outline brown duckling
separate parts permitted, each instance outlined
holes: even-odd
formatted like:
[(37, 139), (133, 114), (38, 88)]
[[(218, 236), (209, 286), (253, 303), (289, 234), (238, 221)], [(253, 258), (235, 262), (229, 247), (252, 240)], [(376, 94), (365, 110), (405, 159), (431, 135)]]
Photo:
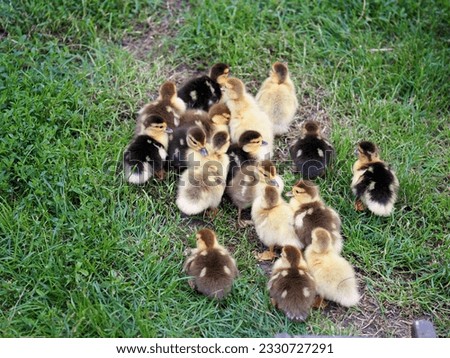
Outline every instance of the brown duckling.
[(145, 105), (144, 107), (139, 110), (136, 124), (135, 135), (141, 134), (145, 131), (144, 123), (147, 117), (153, 115), (158, 115), (163, 118), (169, 128), (174, 129), (179, 125), (179, 119), (186, 109), (186, 105), (177, 95), (175, 83), (169, 81), (164, 83), (160, 88), (159, 92), (159, 96), (156, 101)]
[(319, 192), (319, 187), (313, 182), (305, 180), (299, 180), (293, 187), (291, 192), (287, 193), (287, 196), (293, 197), (289, 203), (294, 212), (294, 225), (297, 236), (306, 248), (312, 242), (312, 232), (315, 228), (320, 227), (324, 228), (330, 232), (333, 239), (333, 246), (337, 252), (341, 252), (343, 244), (343, 240), (340, 233), (341, 227), (341, 219), (335, 210), (325, 204), (321, 198)]
[(202, 229), (196, 235), (197, 247), (191, 250), (191, 254), (184, 263), (184, 271), (193, 278), (189, 282), (190, 286), (206, 296), (220, 300), (226, 296), (231, 290), (234, 280), (239, 274), (235, 261), (227, 250), (218, 243), (217, 237), (214, 231), (207, 229)]
[(243, 165), (236, 172), (227, 186), (226, 190), (227, 194), (231, 199), (234, 205), (238, 207), (238, 212), (237, 227), (242, 228), (252, 223), (252, 221), (241, 219), (242, 210), (250, 207), (264, 185), (268, 184), (278, 186), (281, 193), (284, 186), (282, 179), (276, 173), (276, 169), (273, 163), (267, 159), (261, 162), (254, 162)]
[(303, 258), (301, 252), (296, 246), (283, 246), (281, 257), (277, 260), (273, 266), (271, 278), (268, 283), (269, 292), (272, 304), (277, 308), (283, 311), (290, 320), (297, 321), (304, 321), (308, 316), (311, 308), (315, 300), (316, 292), (316, 287), (314, 278), (310, 275), (306, 261)]

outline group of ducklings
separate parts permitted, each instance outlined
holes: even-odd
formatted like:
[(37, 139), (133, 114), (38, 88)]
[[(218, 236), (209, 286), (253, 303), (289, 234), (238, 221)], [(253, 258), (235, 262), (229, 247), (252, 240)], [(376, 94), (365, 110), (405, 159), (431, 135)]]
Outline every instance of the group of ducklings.
[[(208, 75), (193, 78), (177, 90), (175, 83), (167, 82), (160, 87), (159, 96), (154, 102), (147, 104), (139, 111), (134, 138), (124, 152), (124, 170), (127, 181), (133, 184), (143, 184), (153, 177), (163, 180), (168, 169), (180, 173), (176, 204), (184, 215), (206, 214), (214, 218), (225, 193), (238, 209), (237, 224), (239, 228), (254, 224), (257, 235), (269, 250), (257, 255), (259, 260), (273, 260), (276, 256), (274, 247), (282, 247), (281, 257), (274, 263), (268, 286), (271, 302), (292, 320), (304, 321), (313, 305), (321, 307), (324, 298), (348, 307), (357, 304), (360, 298), (354, 270), (350, 263), (341, 256), (343, 246), (340, 215), (321, 199), (318, 185), (311, 180), (323, 176), (335, 153), (332, 145), (324, 135), (318, 122), (308, 121), (303, 124), (298, 140), (288, 149), (296, 172), (302, 177), (286, 195), (292, 197), (288, 203), (282, 196), (284, 183), (270, 159), (273, 154), (274, 137), (287, 133), (298, 106), (296, 91), (286, 64), (277, 61), (272, 66), (270, 75), (263, 83), (255, 98), (248, 93), (244, 84), (240, 79), (230, 76), (230, 67), (222, 63), (215, 64)], [(215, 231), (203, 229), (196, 234), (197, 247), (192, 250), (184, 265), (184, 270), (191, 278), (189, 284), (198, 291), (210, 297), (221, 299), (229, 292), (239, 272), (232, 256), (218, 241)], [(366, 207), (376, 215), (388, 216), (392, 212), (399, 185), (394, 172), (380, 159), (377, 147), (372, 142), (362, 141), (357, 146), (358, 159), (353, 166), (352, 190), (356, 197), (355, 208), (362, 211)], [(242, 220), (242, 210), (251, 207), (251, 220)]]

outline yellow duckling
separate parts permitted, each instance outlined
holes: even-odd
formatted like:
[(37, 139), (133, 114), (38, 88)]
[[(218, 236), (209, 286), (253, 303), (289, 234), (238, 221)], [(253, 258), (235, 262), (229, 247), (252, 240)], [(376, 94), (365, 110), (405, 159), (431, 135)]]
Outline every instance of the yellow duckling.
[(330, 233), (326, 230), (322, 228), (315, 228), (312, 233), (312, 243), (305, 250), (304, 255), (311, 273), (315, 280), (317, 293), (322, 298), (336, 302), (345, 307), (355, 306), (359, 301), (360, 297), (354, 270), (350, 263), (338, 254), (332, 245), (332, 239)]
[(189, 162), (189, 167), (182, 173), (179, 183), (176, 203), (181, 212), (187, 215), (195, 215), (209, 209), (211, 216), (215, 216), (226, 186), (226, 177), (228, 172), (229, 162), (229, 158), (226, 153), (230, 144), (229, 135), (225, 132), (218, 132), (213, 137), (211, 146), (208, 149), (208, 155), (197, 160), (199, 161)]
[(262, 192), (257, 196), (252, 205), (251, 213), (255, 228), (259, 238), (270, 250), (258, 255), (259, 260), (272, 260), (275, 256), (274, 249), (275, 245), (280, 247), (290, 245), (302, 249), (303, 245), (297, 237), (294, 227), (294, 212), (287, 202), (283, 200), (276, 186), (266, 185)]
[(273, 124), (273, 129), (274, 135), (280, 135), (288, 132), (290, 123), (293, 121), (298, 105), (295, 87), (290, 77), (287, 65), (280, 62), (276, 62), (272, 65), (272, 69), (269, 77), (263, 83), (256, 97), (257, 101), (261, 107), (268, 115)]
[(245, 132), (251, 130), (258, 131), (261, 135), (268, 145), (261, 148), (259, 155), (259, 160), (270, 159), (273, 151), (273, 126), (268, 116), (259, 106), (255, 99), (246, 91), (244, 83), (240, 80), (236, 78), (229, 78), (222, 81), (223, 96), (223, 100), (229, 109), (231, 114), (231, 118), (229, 123), (231, 139), (233, 143), (238, 143), (240, 136)]

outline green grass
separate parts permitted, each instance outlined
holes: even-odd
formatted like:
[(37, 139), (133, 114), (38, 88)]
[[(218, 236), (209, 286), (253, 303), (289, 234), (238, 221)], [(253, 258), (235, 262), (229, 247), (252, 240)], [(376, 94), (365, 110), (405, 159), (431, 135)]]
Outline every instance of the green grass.
[[(315, 310), (305, 324), (293, 324), (270, 306), (266, 288), (267, 279), (251, 254), (257, 247), (253, 230), (230, 230), (237, 210), (224, 203), (220, 217), (213, 224), (222, 242), (233, 249), (241, 274), (230, 296), (220, 304), (193, 293), (181, 272), (184, 248), (194, 245), (193, 229), (186, 227), (175, 204), (176, 178), (138, 188), (125, 184), (115, 169), (133, 132), (135, 114), (141, 104), (156, 96), (158, 87), (174, 69), (182, 65), (202, 71), (216, 61), (231, 63), (233, 74), (245, 81), (253, 95), (275, 60), (287, 61), (300, 98), (307, 92), (312, 101), (317, 100), (316, 89), (321, 88), (327, 93), (321, 102), (332, 122), (332, 138), (338, 153), (332, 174), (320, 183), (323, 198), (341, 214), (346, 241), (343, 253), (360, 273), (365, 294), (377, 301), (383, 315), (389, 316), (390, 308), (403, 312), (402, 319), (431, 317), (440, 336), (448, 336), (450, 259), (448, 175), (449, 171), (450, 32), (448, 3), (444, 1), (356, 2), (333, 1), (317, 2), (279, 1), (255, 3), (235, 1), (191, 2), (186, 12), (160, 2), (52, 1), (0, 2), (0, 138), (0, 337), (44, 336), (49, 337), (267, 337), (285, 330), (291, 334), (366, 334), (356, 322), (347, 325)], [(396, 169), (401, 187), (394, 215), (385, 219), (353, 211), (350, 187), (354, 143), (363, 138), (378, 142), (383, 156)], [(137, 39), (149, 16), (156, 32), (168, 21), (172, 38), (159, 33), (159, 40), (145, 58), (136, 59), (120, 45), (124, 35)], [(287, 188), (298, 179), (282, 164)], [(348, 317), (359, 312), (363, 307), (348, 309)], [(387, 327), (384, 336), (396, 335)]]

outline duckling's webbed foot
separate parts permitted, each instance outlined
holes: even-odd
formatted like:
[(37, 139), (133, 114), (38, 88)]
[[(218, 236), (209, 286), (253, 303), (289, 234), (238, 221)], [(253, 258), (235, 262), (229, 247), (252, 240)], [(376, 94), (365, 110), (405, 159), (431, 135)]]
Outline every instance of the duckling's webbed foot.
[(365, 207), (363, 203), (360, 199), (357, 199), (355, 202), (354, 206), (355, 210), (360, 211), (364, 211), (365, 209)]
[(318, 309), (322, 309), (326, 308), (328, 304), (322, 296), (318, 295), (317, 295), (313, 304), (312, 307)]
[(258, 260), (259, 261), (271, 261), (278, 256), (276, 254), (274, 251), (274, 248), (270, 246), (269, 250), (262, 252), (264, 253), (259, 253), (255, 256)]
[(237, 227), (241, 229), (251, 225), (253, 225), (253, 221), (252, 220), (248, 220), (238, 219), (237, 222)]
[(160, 180), (164, 180), (165, 179), (165, 175), (166, 173), (164, 169), (162, 169), (160, 170), (155, 172), (155, 177)]
[(217, 208), (211, 208), (205, 211), (205, 216), (209, 218), (210, 220), (214, 220), (216, 217), (219, 211), (219, 209)]

